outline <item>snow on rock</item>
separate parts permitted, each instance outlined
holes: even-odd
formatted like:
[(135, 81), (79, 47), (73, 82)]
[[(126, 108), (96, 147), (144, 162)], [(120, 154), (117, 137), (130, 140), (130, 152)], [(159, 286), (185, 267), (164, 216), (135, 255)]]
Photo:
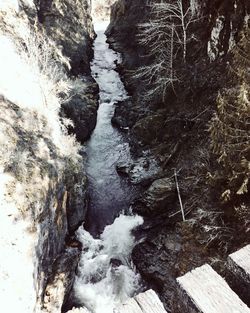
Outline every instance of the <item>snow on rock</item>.
[[(59, 312), (64, 299), (64, 293), (68, 289), (67, 282), (71, 283), (71, 268), (62, 268), (69, 272), (61, 273), (55, 271), (54, 266), (65, 250), (65, 237), (68, 232), (67, 200), (75, 185), (85, 178), (85, 174), (82, 168), (82, 160), (79, 154), (80, 145), (76, 141), (74, 137), (67, 134), (66, 125), (66, 120), (59, 116), (59, 111), (62, 103), (67, 97), (75, 82), (68, 77), (66, 71), (65, 57), (59, 57), (60, 47), (46, 35), (45, 31), (36, 26), (37, 13), (33, 1), (29, 0), (19, 1), (0, 0), (0, 46), (5, 48), (0, 50), (0, 161), (0, 298), (2, 311), (26, 313), (40, 312), (43, 305), (45, 288), (50, 279), (51, 285), (50, 290), (61, 296), (57, 304)], [(53, 273), (63, 278), (55, 286), (56, 278), (53, 282)], [(84, 197), (79, 204), (83, 212)], [(79, 8), (84, 16), (86, 8)], [(77, 32), (73, 34), (78, 36)]]
[(210, 61), (214, 61), (219, 54), (219, 50), (220, 51), (218, 46), (220, 43), (220, 34), (223, 29), (224, 25), (225, 17), (223, 16), (219, 16), (216, 20), (216, 22), (214, 27), (212, 30), (210, 39), (208, 42), (207, 52), (210, 59)]
[(8, 192), (6, 186), (13, 181), (13, 177), (7, 174), (0, 172), (0, 179), (0, 241), (1, 245), (0, 262), (0, 302), (3, 311), (14, 312), (33, 312), (36, 301), (36, 291), (34, 287), (34, 282), (33, 277), (35, 269), (34, 266), (34, 255), (36, 240), (36, 233), (33, 233), (30, 228), (30, 221), (22, 219), (19, 211), (14, 203), (6, 201), (6, 195)]

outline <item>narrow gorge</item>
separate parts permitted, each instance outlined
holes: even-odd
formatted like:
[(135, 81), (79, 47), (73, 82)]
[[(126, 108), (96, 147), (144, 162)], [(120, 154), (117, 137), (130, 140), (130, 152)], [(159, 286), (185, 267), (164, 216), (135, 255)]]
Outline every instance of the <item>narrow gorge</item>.
[[(248, 0), (46, 0), (0, 0), (0, 224), (0, 299), (3, 312), (38, 313), (130, 313), (194, 313), (250, 312), (249, 230), (250, 226), (249, 176), (250, 170), (250, 73), (250, 4)], [(209, 287), (210, 276), (214, 279)]]
[(86, 172), (88, 179), (88, 187), (89, 203), (84, 225), (77, 230), (77, 238), (83, 247), (72, 294), (68, 306), (84, 306), (92, 312), (100, 313), (105, 312), (111, 312), (123, 302), (140, 290), (140, 275), (135, 272), (131, 257), (132, 250), (136, 244), (131, 231), (143, 223), (143, 219), (137, 215), (133, 215), (129, 206), (137, 194), (136, 187), (132, 186), (127, 179), (118, 175), (116, 165), (122, 162), (131, 162), (131, 157), (127, 138), (111, 125), (111, 121), (116, 103), (127, 98), (127, 94), (116, 70), (115, 64), (120, 58), (119, 54), (111, 50), (106, 42), (106, 37), (104, 33), (108, 25), (107, 22), (96, 21), (95, 26), (96, 38), (94, 44), (94, 57), (91, 63), (91, 72), (99, 87), (99, 106), (96, 126), (90, 138), (86, 144)]

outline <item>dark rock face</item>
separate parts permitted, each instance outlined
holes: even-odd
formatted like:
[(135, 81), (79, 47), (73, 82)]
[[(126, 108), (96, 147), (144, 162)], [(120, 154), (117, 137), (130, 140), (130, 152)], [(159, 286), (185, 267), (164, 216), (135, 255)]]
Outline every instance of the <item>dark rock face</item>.
[(157, 178), (164, 177), (164, 173), (159, 165), (155, 159), (149, 156), (142, 156), (144, 157), (139, 157), (132, 161), (128, 162), (118, 162), (116, 166), (116, 168), (117, 172), (121, 175), (127, 176), (132, 184), (147, 187)]
[[(199, 32), (199, 37), (202, 40), (196, 44), (202, 48), (196, 50), (205, 55), (207, 55), (208, 43), (210, 40), (211, 48), (215, 54), (215, 58), (223, 54), (227, 53), (230, 47), (230, 37), (236, 38), (243, 27), (250, 9), (250, 3), (246, 0), (217, 0), (205, 1), (197, 0), (192, 2), (194, 2), (199, 10), (200, 21), (200, 27), (195, 36)], [(146, 20), (149, 13), (149, 6), (139, 0), (134, 1), (130, 0), (119, 0), (112, 6), (111, 17), (111, 22), (107, 30), (108, 40), (112, 46), (123, 54), (124, 58), (123, 60), (126, 65), (126, 68), (133, 68), (139, 65), (143, 62), (140, 56), (143, 51), (138, 45), (136, 38), (137, 28), (138, 23), (144, 22)], [(221, 19), (221, 25), (218, 40), (214, 40), (211, 35), (214, 28), (218, 27), (218, 19)], [(184, 5), (188, 4), (190, 1), (183, 1)]]
[(92, 42), (94, 38), (94, 32), (90, 12), (91, 9), (89, 0), (80, 0), (74, 1), (68, 0), (64, 1), (56, 0), (37, 0), (37, 6), (39, 22), (42, 24), (46, 31), (48, 36), (54, 40), (58, 47), (62, 46), (62, 51), (65, 56), (68, 57), (72, 68), (71, 70), (72, 74), (76, 75), (80, 73), (90, 73), (90, 67), (89, 62), (92, 55)]
[(73, 286), (75, 276), (75, 272), (79, 261), (80, 254), (80, 250), (73, 248), (67, 248), (57, 259), (54, 263), (52, 273), (47, 285), (44, 296), (43, 305), (43, 311), (51, 313), (52, 312), (61, 312), (62, 307), (63, 303), (67, 300), (67, 296), (68, 296)]
[(87, 0), (78, 0), (73, 2), (69, 0), (61, 2), (60, 0), (38, 0), (36, 4), (38, 17), (39, 25), (46, 33), (48, 37), (54, 41), (57, 49), (62, 53), (64, 59), (68, 59), (70, 69), (64, 68), (71, 75), (86, 75), (76, 79), (76, 86), (73, 86), (69, 99), (62, 106), (62, 116), (69, 118), (73, 121), (75, 127), (68, 127), (70, 134), (75, 134), (78, 141), (82, 143), (88, 139), (96, 124), (96, 120), (98, 105), (98, 87), (94, 80), (90, 75), (90, 62), (93, 56), (92, 44), (95, 37), (91, 15), (91, 1)]
[(131, 168), (131, 164), (130, 163), (126, 163), (122, 162), (123, 163), (117, 163), (116, 165), (116, 169), (119, 174), (122, 175), (128, 176)]
[[(207, 20), (208, 23), (206, 28), (204, 28), (204, 33), (209, 39), (211, 46), (210, 45), (211, 50), (214, 54), (214, 58), (224, 55), (229, 51), (231, 38), (237, 39), (240, 33), (243, 28), (246, 21), (246, 18), (249, 13), (250, 7), (249, 1), (243, 0), (236, 0), (238, 1), (228, 0), (230, 1), (222, 0), (218, 1), (214, 0), (215, 1), (208, 1), (203, 5), (204, 15), (208, 17), (204, 22), (204, 24)], [(217, 27), (221, 21), (221, 31), (219, 35), (218, 41), (214, 41), (212, 34), (214, 28)]]
[[(192, 233), (184, 226), (174, 230), (172, 227), (165, 222), (166, 230), (157, 228), (148, 231), (147, 239), (141, 244), (135, 247), (132, 255), (134, 263), (139, 270), (142, 276), (148, 283), (148, 287), (154, 289), (159, 293), (167, 311), (179, 313), (178, 305), (177, 288), (176, 278), (196, 267), (201, 265), (208, 260), (207, 254), (202, 245), (198, 245), (193, 237)], [(196, 258), (190, 258), (190, 254), (196, 255)]]
[(111, 22), (106, 32), (108, 37), (108, 41), (112, 46), (116, 50), (122, 53), (125, 62), (128, 67), (133, 67), (139, 65), (140, 63), (139, 53), (138, 46), (136, 42), (137, 23), (141, 22), (143, 18), (146, 18), (147, 13), (147, 9), (145, 3), (141, 1), (125, 0), (120, 0), (115, 2), (111, 10)]
[[(247, 21), (250, 10), (250, 4), (248, 0), (228, 1), (224, 0), (196, 1), (200, 18), (190, 29), (190, 34), (198, 40), (189, 42), (185, 69), (182, 62), (177, 62), (177, 70), (181, 78), (174, 90), (169, 90), (165, 99), (146, 99), (141, 97), (145, 82), (133, 79), (131, 73), (142, 65), (148, 65), (151, 61), (143, 47), (139, 45), (136, 36), (138, 23), (147, 21), (149, 9), (145, 2), (138, 0), (119, 0), (112, 6), (111, 22), (107, 30), (108, 40), (112, 47), (122, 53), (123, 59), (118, 69), (130, 94), (129, 101), (117, 104), (112, 123), (122, 130), (126, 129), (130, 136), (131, 149), (135, 156), (141, 158), (147, 150), (146, 159), (154, 159), (159, 169), (146, 180), (140, 178), (146, 173), (142, 166), (138, 168), (136, 181), (144, 187), (144, 191), (133, 205), (134, 210), (144, 216), (145, 222), (141, 230), (146, 236), (145, 242), (141, 243), (134, 249), (133, 259), (138, 269), (151, 287), (159, 292), (163, 301), (170, 312), (180, 313), (177, 301), (175, 278), (204, 263), (211, 257), (223, 258), (223, 253), (213, 249), (213, 245), (208, 246), (197, 229), (191, 225), (194, 220), (200, 217), (198, 209), (212, 211), (218, 204), (215, 199), (216, 191), (207, 186), (207, 176), (212, 162), (209, 152), (209, 144), (207, 132), (207, 124), (212, 116), (218, 91), (228, 84), (230, 80), (227, 63), (230, 59), (230, 50), (238, 39), (240, 33)], [(174, 169), (180, 170), (178, 177), (181, 194), (187, 216), (190, 222), (182, 223), (180, 208), (174, 178)], [(118, 169), (132, 181), (134, 164), (120, 164)], [(182, 1), (186, 5), (190, 1)]]
[[(68, 231), (67, 225), (66, 206), (67, 196), (67, 192), (64, 184), (62, 182), (61, 184), (51, 183), (51, 187), (48, 191), (47, 196), (46, 203), (43, 211), (38, 218), (39, 218), (39, 238), (36, 249), (36, 254), (39, 261), (37, 267), (36, 279), (38, 287), (40, 293), (39, 297), (43, 298), (43, 293), (47, 284), (48, 276), (53, 272), (52, 268), (54, 260), (60, 255), (64, 248), (65, 244), (65, 238)], [(50, 209), (51, 204), (55, 206), (56, 212), (54, 217)]]
[(142, 195), (141, 200), (137, 201), (135, 208), (137, 212), (143, 215), (148, 215), (151, 217), (154, 215), (158, 215), (162, 212), (166, 212), (171, 205), (175, 203), (176, 197), (176, 187), (174, 183), (173, 179), (167, 178), (161, 178), (163, 179), (158, 179), (154, 181), (144, 194)]
[(79, 175), (74, 175), (73, 180), (69, 189), (67, 201), (67, 210), (66, 210), (68, 226), (68, 232), (71, 236), (84, 221), (88, 207), (89, 197), (87, 191), (87, 178), (83, 167)]
[(141, 105), (136, 105), (136, 104), (132, 98), (125, 99), (127, 100), (117, 102), (116, 105), (114, 115), (112, 118), (112, 125), (118, 128), (122, 131), (126, 131), (129, 129), (131, 129), (139, 118), (145, 116), (145, 109), (140, 106)]
[(82, 86), (76, 88), (71, 91), (71, 95), (68, 101), (64, 102), (62, 106), (62, 116), (72, 119), (74, 125), (68, 127), (69, 133), (75, 134), (78, 141), (84, 143), (90, 136), (96, 125), (97, 114), (98, 106), (98, 86), (92, 78), (86, 77), (82, 82)]

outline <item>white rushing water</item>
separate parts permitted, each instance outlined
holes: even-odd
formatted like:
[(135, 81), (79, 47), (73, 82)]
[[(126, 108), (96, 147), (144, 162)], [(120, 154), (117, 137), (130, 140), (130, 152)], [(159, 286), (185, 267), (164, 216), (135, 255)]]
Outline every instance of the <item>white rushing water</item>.
[(133, 296), (140, 286), (140, 276), (134, 270), (130, 258), (132, 250), (135, 244), (134, 238), (131, 232), (133, 228), (142, 224), (144, 220), (138, 216), (128, 216), (120, 215), (112, 225), (107, 226), (99, 239), (95, 239), (86, 231), (81, 227), (77, 232), (78, 240), (83, 244), (83, 249), (74, 286), (74, 295), (78, 303), (84, 306), (94, 313), (113, 313), (114, 308), (117, 307), (128, 298)]
[(97, 35), (94, 47), (95, 53), (91, 68), (100, 88), (100, 104), (96, 129), (87, 145), (87, 153), (88, 157), (87, 170), (89, 180), (91, 201), (87, 223), (89, 232), (82, 227), (79, 228), (76, 234), (83, 247), (73, 290), (74, 302), (78, 305), (85, 307), (92, 313), (113, 313), (115, 309), (128, 298), (133, 296), (140, 289), (140, 275), (134, 270), (131, 258), (131, 254), (136, 241), (131, 231), (143, 223), (142, 217), (135, 215), (125, 215), (121, 213), (129, 206), (133, 189), (118, 176), (115, 169), (115, 164), (121, 157), (130, 158), (128, 145), (118, 131), (112, 127), (111, 120), (114, 110), (114, 103), (119, 100), (123, 100), (127, 95), (119, 76), (115, 69), (114, 61), (119, 59), (119, 55), (113, 51), (109, 49), (104, 32), (108, 23), (100, 23), (94, 27)]

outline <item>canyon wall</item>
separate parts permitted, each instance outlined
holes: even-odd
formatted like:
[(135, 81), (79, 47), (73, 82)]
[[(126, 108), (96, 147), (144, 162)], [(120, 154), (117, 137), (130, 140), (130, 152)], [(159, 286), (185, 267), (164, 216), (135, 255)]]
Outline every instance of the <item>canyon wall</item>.
[(78, 245), (71, 237), (84, 218), (87, 209), (88, 197), (86, 190), (87, 180), (83, 166), (83, 156), (80, 145), (73, 134), (82, 142), (87, 139), (95, 126), (98, 103), (97, 93), (98, 89), (96, 84), (90, 76), (90, 62), (92, 55), (91, 45), (95, 36), (90, 15), (90, 4), (88, 0), (70, 1), (29, 1), (5, 1), (0, 2), (0, 60), (1, 72), (0, 76), (1, 136), (0, 180), (1, 184), (0, 200), (1, 212), (1, 232), (0, 237), (2, 249), (0, 270), (1, 274), (1, 306), (11, 312), (60, 312), (63, 303), (72, 286), (79, 255)]
[[(247, 229), (243, 229), (235, 208), (241, 200), (246, 208), (250, 200), (247, 195), (240, 200), (225, 202), (221, 201), (222, 188), (228, 183), (221, 177), (215, 181), (219, 165), (210, 145), (212, 139), (208, 130), (215, 113), (218, 94), (230, 89), (240, 81), (233, 73), (234, 48), (242, 36), (242, 32), (249, 27), (250, 6), (248, 1), (241, 0), (235, 1), (181, 1), (184, 11), (187, 10), (191, 20), (186, 32), (187, 40), (186, 53), (183, 57), (184, 44), (178, 45), (168, 72), (176, 75), (163, 91), (157, 93), (157, 88), (164, 77), (164, 69), (158, 74), (158, 64), (153, 63), (160, 54), (155, 47), (165, 49), (166, 45), (157, 45), (162, 35), (161, 31), (149, 33), (149, 29), (157, 19), (157, 14), (166, 20), (166, 15), (152, 10), (149, 4), (164, 3), (159, 1), (147, 1), (118, 0), (112, 7), (111, 22), (107, 30), (108, 41), (112, 47), (122, 53), (123, 59), (118, 69), (130, 94), (129, 100), (117, 104), (113, 121), (114, 125), (129, 132), (131, 149), (138, 161), (134, 164), (122, 164), (122, 173), (128, 175), (132, 182), (143, 185), (144, 191), (133, 205), (133, 210), (145, 217), (144, 230), (147, 239), (134, 249), (133, 256), (136, 266), (149, 285), (159, 292), (169, 312), (179, 312), (175, 278), (204, 263), (214, 260), (213, 265), (220, 271), (227, 251), (232, 251), (247, 243)], [(180, 208), (180, 201), (177, 194), (176, 180), (179, 184), (181, 197), (187, 221), (183, 223)], [(140, 176), (135, 177), (135, 168), (142, 168)], [(178, 30), (178, 42), (183, 34)], [(174, 31), (170, 22), (167, 26)], [(169, 1), (173, 4), (178, 1)]]

